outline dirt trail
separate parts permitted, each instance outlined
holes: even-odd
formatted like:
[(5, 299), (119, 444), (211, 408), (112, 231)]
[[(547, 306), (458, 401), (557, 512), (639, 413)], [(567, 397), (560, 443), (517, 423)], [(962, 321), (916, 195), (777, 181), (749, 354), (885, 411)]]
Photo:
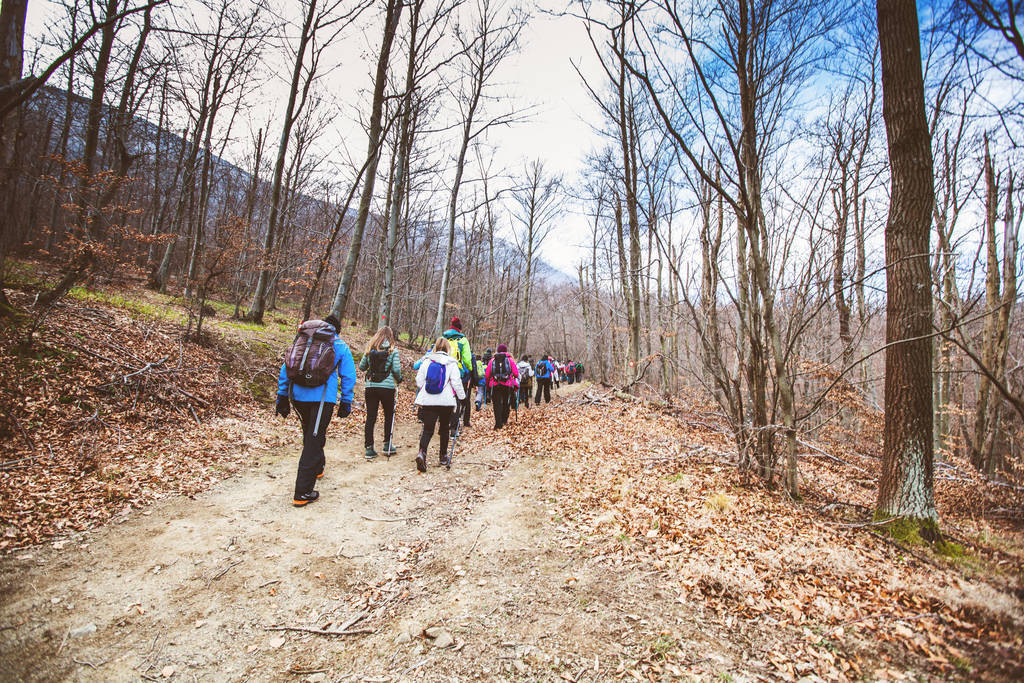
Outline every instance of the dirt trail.
[[(396, 429), (399, 457), (367, 463), (361, 456), (361, 414), (330, 433), (320, 501), (300, 510), (289, 505), (299, 438), (294, 424), (268, 420), (265, 428), (279, 434), (283, 445), (271, 453), (255, 454), (252, 468), (193, 499), (175, 498), (120, 518), (104, 529), (14, 555), (0, 565), (0, 676), (6, 680), (134, 680), (170, 677), (188, 680), (428, 680), (501, 677), (594, 679), (607, 677), (622, 662), (645, 656), (663, 629), (684, 630), (697, 658), (719, 658), (692, 627), (657, 599), (658, 589), (651, 578), (588, 568), (576, 554), (579, 542), (562, 533), (549, 485), (559, 470), (575, 464), (562, 452), (543, 458), (517, 458), (513, 429), (494, 433), (489, 410), (478, 413), (450, 472), (436, 466), (436, 438), (428, 474), (418, 475), (411, 463), (419, 427), (405, 410)], [(451, 647), (439, 648), (421, 629), (439, 626), (455, 640)], [(355, 631), (351, 636), (266, 630), (272, 626)], [(540, 411), (560, 411), (558, 400)]]

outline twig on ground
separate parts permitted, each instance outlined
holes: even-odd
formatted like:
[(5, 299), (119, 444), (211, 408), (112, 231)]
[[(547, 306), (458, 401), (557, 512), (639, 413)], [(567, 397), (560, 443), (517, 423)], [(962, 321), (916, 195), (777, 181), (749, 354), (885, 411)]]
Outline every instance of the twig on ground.
[(399, 522), (410, 521), (416, 518), (414, 517), (390, 518), (377, 518), (361, 515), (361, 518), (368, 521), (381, 522)]
[(485, 523), (481, 527), (476, 536), (472, 545), (466, 555), (464, 559), (468, 559), (473, 552), (483, 531), (489, 526)]
[(35, 460), (35, 455), (23, 458), (0, 462), (0, 471), (26, 466), (31, 462)]
[(345, 631), (321, 629), (307, 627), (289, 626), (269, 626), (264, 629), (268, 631), (290, 631), (329, 636), (343, 636), (367, 634), (374, 633), (376, 629), (368, 628)]
[(80, 660), (72, 656), (72, 661), (77, 664), (87, 666), (95, 670), (102, 666), (106, 664), (110, 660), (103, 660), (98, 664), (94, 664), (86, 660)]
[(399, 679), (405, 676), (412, 671), (422, 666), (427, 663), (430, 659), (424, 659), (419, 662), (407, 668), (399, 675)]
[(15, 413), (11, 411), (11, 416), (15, 424), (22, 436), (33, 452), (37, 449), (35, 443), (27, 432)]
[(212, 581), (216, 580), (220, 578), (225, 575), (228, 571), (239, 564), (241, 564), (242, 560), (239, 560), (231, 563), (219, 571), (208, 579), (206, 585), (207, 589), (211, 585)]
[(354, 617), (348, 621), (343, 624), (338, 630), (343, 632), (349, 630), (353, 626), (364, 618), (370, 614), (364, 610), (359, 613)]

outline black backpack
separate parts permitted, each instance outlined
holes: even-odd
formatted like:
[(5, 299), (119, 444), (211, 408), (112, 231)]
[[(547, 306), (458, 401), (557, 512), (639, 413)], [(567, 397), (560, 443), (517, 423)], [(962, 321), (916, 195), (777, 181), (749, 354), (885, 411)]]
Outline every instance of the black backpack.
[(504, 353), (498, 353), (493, 358), (492, 372), (491, 376), (494, 381), (501, 383), (506, 383), (510, 378), (512, 373), (510, 360), (508, 355)]
[(389, 366), (390, 350), (372, 350), (368, 352), (369, 366), (368, 377), (371, 382), (378, 383), (383, 382), (387, 377), (389, 373)]

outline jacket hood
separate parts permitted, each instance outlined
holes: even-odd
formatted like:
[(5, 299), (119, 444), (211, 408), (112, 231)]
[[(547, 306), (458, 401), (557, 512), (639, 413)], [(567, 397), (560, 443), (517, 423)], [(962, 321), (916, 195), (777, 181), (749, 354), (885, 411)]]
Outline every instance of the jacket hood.
[(453, 363), (457, 363), (456, 359), (446, 353), (438, 351), (430, 351), (426, 356), (427, 359), (437, 362), (441, 362), (446, 363), (450, 362)]
[(454, 328), (450, 328), (442, 333), (442, 336), (448, 339), (457, 339), (465, 336), (462, 332)]

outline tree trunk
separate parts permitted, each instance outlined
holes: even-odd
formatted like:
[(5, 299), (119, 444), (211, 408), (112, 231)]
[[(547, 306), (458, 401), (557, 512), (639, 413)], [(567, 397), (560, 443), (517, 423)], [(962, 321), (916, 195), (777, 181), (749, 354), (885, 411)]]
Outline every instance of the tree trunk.
[[(271, 283), (272, 274), (273, 248), (277, 236), (278, 224), (280, 220), (282, 183), (292, 127), (296, 118), (296, 101), (299, 89), (305, 52), (313, 36), (311, 29), (316, 11), (317, 0), (310, 0), (305, 18), (295, 59), (289, 93), (274, 171), (268, 227), (264, 239), (261, 257), (261, 268), (249, 313), (247, 319), (257, 323), (262, 323), (266, 307), (267, 290)], [(311, 73), (308, 78), (312, 81)]]
[(891, 202), (885, 233), (887, 284), (884, 451), (876, 514), (880, 519), (903, 518), (919, 526), (923, 536), (935, 538), (937, 517), (933, 487), (931, 360), (932, 305), (929, 260), (930, 222), (934, 199), (931, 145), (925, 110), (917, 11), (915, 0), (878, 0), (876, 7), (881, 54), (884, 113), (891, 171)]
[(369, 124), (366, 175), (349, 250), (332, 307), (332, 312), (340, 319), (344, 318), (351, 294), (365, 230), (369, 214), (378, 167), (383, 114), (384, 94), (387, 83), (387, 72), (391, 49), (404, 3), (399, 0), (388, 0), (382, 40), (377, 62), (371, 113)]

